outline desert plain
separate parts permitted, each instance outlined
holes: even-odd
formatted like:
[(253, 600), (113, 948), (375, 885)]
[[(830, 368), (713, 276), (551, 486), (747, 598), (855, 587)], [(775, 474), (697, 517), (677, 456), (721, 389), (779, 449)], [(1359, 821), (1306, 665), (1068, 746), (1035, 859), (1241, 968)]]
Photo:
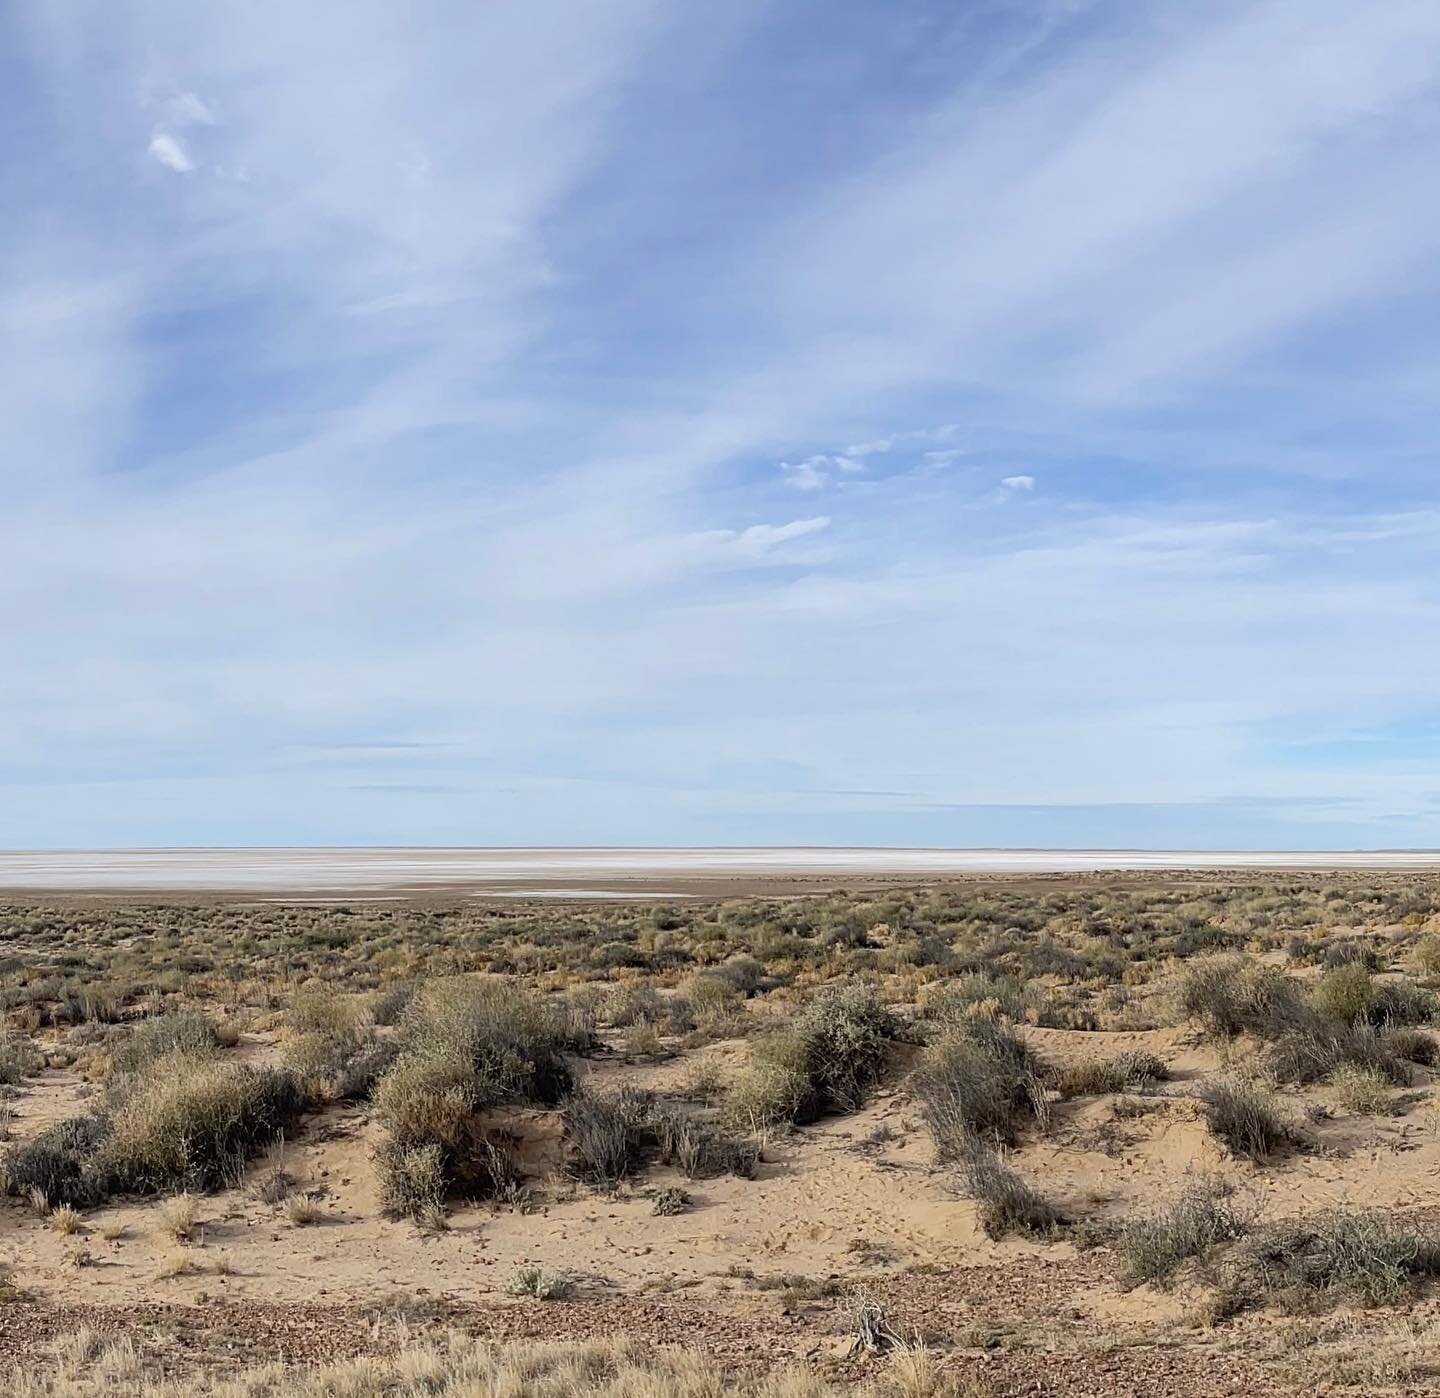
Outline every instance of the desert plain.
[(0, 1074), (3, 1090), (0, 1376), (7, 1392), (55, 1395), (686, 1394), (873, 1395), (1416, 1393), (1440, 1391), (1440, 1037), (1440, 870), (1409, 854), (1331, 866), (1046, 868), (1035, 853), (1018, 868), (695, 859), (642, 868), (608, 854), (578, 868), (513, 856), (504, 868), (325, 866), (235, 856), (228, 884), (211, 863), (82, 870), (0, 861)]

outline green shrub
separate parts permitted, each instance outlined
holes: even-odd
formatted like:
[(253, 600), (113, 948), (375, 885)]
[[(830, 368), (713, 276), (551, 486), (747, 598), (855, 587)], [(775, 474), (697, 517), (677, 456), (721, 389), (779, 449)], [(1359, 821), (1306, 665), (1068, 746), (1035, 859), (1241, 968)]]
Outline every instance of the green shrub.
[(654, 1095), (628, 1086), (609, 1096), (583, 1090), (568, 1099), (563, 1111), (567, 1138), (572, 1152), (571, 1169), (576, 1176), (598, 1186), (613, 1186), (640, 1166), (657, 1149), (652, 1124)]
[(723, 1108), (725, 1119), (738, 1129), (759, 1132), (781, 1123), (796, 1120), (807, 1097), (809, 1084), (800, 1070), (774, 1061), (762, 1059), (751, 1063), (736, 1076), (725, 1093)]
[[(408, 1085), (428, 1083), (430, 1090), (456, 1090), (472, 1112), (507, 1103), (556, 1104), (571, 1090), (573, 1078), (564, 1053), (588, 1047), (588, 1040), (578, 1043), (574, 1025), (564, 1008), (505, 981), (459, 979), (431, 984), (414, 999), (405, 1016), (400, 1057), (380, 1081), (376, 1099), (380, 1119), (401, 1139), (411, 1139), (406, 1101)], [(424, 1127), (422, 1114), (420, 1140), (433, 1139)]]
[(1055, 1084), (1062, 1098), (1068, 1098), (1115, 1093), (1165, 1080), (1169, 1075), (1167, 1064), (1155, 1055), (1143, 1050), (1130, 1050), (1107, 1060), (1092, 1059), (1062, 1066), (1056, 1071)]
[(657, 1190), (654, 1197), (652, 1212), (655, 1216), (674, 1216), (688, 1211), (692, 1204), (691, 1196), (682, 1188), (675, 1185)]
[(1045, 1067), (1013, 1029), (998, 1021), (979, 1019), (955, 1023), (926, 1048), (911, 1082), (942, 1161), (964, 1161), (973, 1138), (1013, 1143), (1023, 1126), (1048, 1122), (1048, 1106), (1044, 1086)]
[(1415, 963), (1424, 975), (1430, 978), (1440, 978), (1440, 933), (1431, 933), (1422, 936), (1416, 944), (1413, 955)]
[(457, 1057), (403, 1052), (379, 1079), (374, 1095), (378, 1117), (395, 1141), (405, 1148), (434, 1144), (449, 1154), (459, 1149), (467, 1139), (474, 1116), (482, 1103), (473, 1066)]
[(1328, 1078), (1339, 1067), (1344, 1064), (1372, 1069), (1399, 1086), (1409, 1082), (1409, 1072), (1392, 1042), (1392, 1036), (1381, 1036), (1369, 1024), (1343, 1025), (1318, 1021), (1309, 1027), (1290, 1031), (1279, 1039), (1267, 1056), (1267, 1069), (1278, 1082), (1307, 1084)]
[(408, 985), (395, 985), (376, 992), (371, 996), (369, 1004), (369, 1014), (373, 1023), (380, 1026), (391, 1026), (398, 1023), (413, 998), (414, 988)]
[(1326, 971), (1314, 988), (1311, 999), (1315, 1009), (1324, 1019), (1346, 1026), (1393, 1026), (1434, 1022), (1440, 1013), (1440, 1001), (1433, 992), (1404, 979), (1376, 981), (1361, 962), (1350, 962)]
[(1326, 1081), (1333, 1098), (1341, 1109), (1357, 1115), (1375, 1115), (1389, 1112), (1393, 1105), (1390, 1080), (1377, 1069), (1343, 1062), (1331, 1072)]
[(117, 1074), (138, 1073), (171, 1054), (182, 1053), (197, 1058), (212, 1057), (222, 1040), (214, 1020), (197, 1011), (185, 1009), (142, 1020), (132, 1028), (111, 1056), (113, 1072)]
[(1369, 1022), (1373, 1011), (1379, 1003), (1379, 992), (1367, 968), (1361, 962), (1354, 961), (1326, 970), (1312, 990), (1311, 1001), (1317, 1012), (1327, 1019), (1345, 1025)]
[(682, 992), (697, 1025), (702, 1027), (717, 1028), (727, 1023), (744, 997), (732, 980), (720, 974), (718, 969), (713, 968), (693, 974), (682, 986)]
[(1381, 1045), (1386, 1052), (1403, 1061), (1429, 1067), (1440, 1061), (1440, 1043), (1433, 1034), (1415, 1028), (1399, 1028), (1385, 1035)]
[(1271, 1093), (1260, 1087), (1239, 1082), (1220, 1080), (1203, 1085), (1198, 1094), (1209, 1130), (1235, 1154), (1263, 1164), (1278, 1150), (1295, 1142), (1295, 1133), (1277, 1110)]
[(1067, 1221), (1060, 1211), (1036, 1191), (989, 1146), (973, 1136), (960, 1171), (965, 1192), (978, 1204), (981, 1223), (988, 1237), (997, 1239), (1011, 1233), (1050, 1237), (1055, 1236)]
[(155, 1062), (146, 1078), (131, 1085), (114, 1109), (110, 1132), (101, 1149), (98, 1167), (120, 1188), (143, 1192), (211, 1189), (236, 1183), (247, 1157), (259, 1146), (269, 1143), (297, 1116), (303, 1097), (293, 1076), (286, 1072), (198, 1059), (182, 1051)]
[(405, 1012), (399, 1053), (378, 1079), (373, 1094), (376, 1112), (398, 1156), (435, 1146), (446, 1191), (460, 1185), (478, 1194), (491, 1193), (506, 1184), (510, 1168), (499, 1143), (483, 1130), (477, 1115), (493, 1107), (512, 1104), (554, 1105), (569, 1093), (574, 1079), (565, 1054), (590, 1046), (589, 1019), (500, 978), (459, 978), (430, 984), (415, 996)]
[(650, 1128), (655, 1134), (660, 1162), (678, 1169), (690, 1180), (706, 1179), (725, 1174), (747, 1179), (754, 1178), (759, 1161), (759, 1147), (751, 1140), (737, 1140), (710, 1123), (669, 1104), (660, 1104), (652, 1112)]
[(688, 997), (673, 994), (663, 995), (647, 982), (627, 982), (605, 988), (595, 1006), (600, 1021), (611, 1027), (637, 1029), (648, 1024), (657, 1034), (659, 1025), (666, 1027), (670, 1033), (683, 1034), (694, 1028), (696, 1007)]
[(1360, 964), (1367, 970), (1372, 972), (1378, 970), (1380, 965), (1380, 959), (1375, 949), (1353, 938), (1330, 942), (1324, 946), (1320, 959), (1323, 966), (1329, 968), (1355, 964)]
[(1255, 1209), (1238, 1202), (1230, 1185), (1218, 1176), (1198, 1175), (1188, 1180), (1177, 1198), (1154, 1214), (1128, 1221), (1119, 1234), (1118, 1249), (1126, 1265), (1128, 1284), (1166, 1281), (1185, 1260), (1203, 1255), (1216, 1245), (1244, 1236), (1254, 1224)]
[(1420, 1279), (1440, 1275), (1440, 1237), (1430, 1230), (1371, 1211), (1338, 1211), (1315, 1218), (1280, 1222), (1255, 1235), (1240, 1253), (1227, 1285), (1244, 1303), (1258, 1304), (1271, 1295), (1296, 1292), (1373, 1306), (1394, 1304), (1408, 1299)]
[(111, 1193), (111, 1182), (97, 1164), (97, 1155), (110, 1130), (110, 1122), (102, 1116), (92, 1115), (65, 1119), (28, 1141), (10, 1146), (5, 1155), (3, 1165), (5, 1191), (13, 1196), (28, 1197), (38, 1189), (52, 1206), (66, 1205), (86, 1209), (104, 1201)]
[(15, 1086), (40, 1069), (44, 1060), (30, 1039), (17, 1035), (4, 1035), (0, 1040), (0, 1085)]
[(1440, 999), (1433, 992), (1410, 981), (1401, 979), (1379, 982), (1377, 1001), (1372, 1012), (1373, 1022), (1383, 1026), (1408, 1025), (1434, 1023), (1440, 1016)]
[(1042, 997), (1014, 977), (994, 975), (986, 972), (970, 972), (946, 980), (940, 989), (925, 1000), (923, 1010), (926, 1019), (942, 1024), (958, 1019), (999, 1016), (1015, 1022), (1025, 1022), (1031, 1009), (1037, 1009)]
[(1181, 980), (1178, 995), (1180, 1009), (1188, 1018), (1198, 1020), (1209, 1037), (1225, 1038), (1248, 1032), (1264, 1038), (1275, 1038), (1289, 1028), (1308, 1019), (1307, 1008), (1296, 982), (1279, 970), (1242, 954), (1211, 958), (1190, 968)]
[(448, 1184), (442, 1151), (438, 1145), (404, 1146), (393, 1140), (382, 1142), (374, 1153), (373, 1160), (379, 1185), (382, 1210), (387, 1216), (397, 1218), (409, 1217), (417, 1221), (443, 1213)]
[(90, 1207), (118, 1191), (149, 1193), (212, 1188), (236, 1184), (246, 1159), (260, 1144), (267, 1144), (296, 1116), (302, 1100), (295, 1081), (287, 1072), (214, 1062), (182, 1048), (152, 1062), (144, 1077), (131, 1074), (115, 1081), (108, 1113), (67, 1120), (8, 1152), (4, 1164), (7, 1191), (20, 1193), (39, 1188), (53, 1204)]
[[(831, 1112), (849, 1112), (859, 1108), (884, 1071), (892, 1042), (900, 1035), (900, 1024), (871, 987), (856, 986), (826, 988), (818, 993), (798, 1018), (794, 1031), (804, 1049), (802, 1067), (809, 1085), (809, 1100), (801, 1106), (800, 1118), (809, 1119)], [(785, 1062), (783, 1051), (776, 1060)]]
[(358, 1025), (372, 1020), (370, 997), (322, 987), (312, 987), (297, 991), (291, 1000), (286, 1017), (290, 1028), (298, 1034), (316, 1033), (337, 1036), (352, 1030)]
[(679, 1169), (690, 1179), (708, 1178), (728, 1172), (748, 1179), (754, 1175), (759, 1153), (753, 1143), (736, 1141), (715, 1127), (672, 1104), (657, 1102), (652, 1094), (627, 1086), (612, 1094), (581, 1091), (568, 1100), (564, 1108), (567, 1139), (571, 1150), (570, 1171), (580, 1179), (609, 1188), (653, 1160)]
[(394, 1037), (384, 1037), (368, 1022), (358, 1021), (347, 1028), (307, 1032), (287, 1042), (283, 1052), (283, 1063), (305, 1087), (308, 1096), (321, 1100), (329, 1099), (355, 1101), (368, 1099), (381, 1076), (398, 1056), (400, 1045)]
[(788, 1027), (758, 1040), (752, 1048), (751, 1063), (727, 1093), (727, 1116), (750, 1127), (763, 1127), (787, 1120), (807, 1123), (825, 1114), (855, 1111), (884, 1072), (892, 1042), (899, 1036), (900, 1023), (881, 1003), (873, 988), (854, 985), (822, 989)]
[(475, 1113), (510, 1102), (554, 1105), (571, 1089), (573, 1078), (564, 1053), (577, 1047), (571, 1021), (560, 1007), (501, 980), (453, 980), (427, 986), (412, 1002), (406, 1014), (399, 1056), (380, 1078), (374, 1094), (378, 1117), (394, 1138), (405, 1146), (436, 1144), (448, 1152), (462, 1146)]
[(546, 1271), (538, 1266), (528, 1265), (519, 1268), (506, 1285), (506, 1290), (509, 1295), (520, 1297), (531, 1297), (543, 1300), (562, 1300), (570, 1297), (575, 1289), (573, 1281), (561, 1274)]

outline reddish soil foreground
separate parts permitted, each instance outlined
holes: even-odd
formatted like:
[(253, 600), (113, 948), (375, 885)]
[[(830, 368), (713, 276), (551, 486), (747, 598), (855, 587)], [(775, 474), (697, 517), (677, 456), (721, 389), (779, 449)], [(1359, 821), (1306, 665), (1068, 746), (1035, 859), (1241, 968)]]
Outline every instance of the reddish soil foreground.
[[(866, 1356), (850, 1359), (844, 1307), (834, 1302), (785, 1303), (763, 1296), (739, 1305), (673, 1295), (648, 1297), (621, 1296), (550, 1303), (320, 1305), (210, 1299), (197, 1304), (145, 1303), (125, 1306), (12, 1303), (0, 1309), (0, 1359), (23, 1360), (41, 1355), (56, 1334), (82, 1326), (136, 1338), (157, 1366), (178, 1373), (213, 1372), (217, 1378), (238, 1361), (304, 1364), (393, 1353), (406, 1331), (440, 1325), (499, 1340), (583, 1341), (624, 1337), (701, 1351), (736, 1371), (760, 1372), (781, 1364), (806, 1365), (843, 1384), (873, 1376), (879, 1362)], [(1024, 1269), (980, 1267), (877, 1280), (871, 1293), (902, 1329), (945, 1346), (940, 1371), (983, 1381), (995, 1395), (1249, 1395), (1269, 1391), (1270, 1380), (1227, 1340), (1225, 1352), (1201, 1342), (1181, 1348), (1073, 1318), (1070, 1297), (1099, 1283), (1105, 1264), (1095, 1261), (1038, 1262)], [(1046, 1331), (1066, 1353), (1008, 1347), (1033, 1341)]]

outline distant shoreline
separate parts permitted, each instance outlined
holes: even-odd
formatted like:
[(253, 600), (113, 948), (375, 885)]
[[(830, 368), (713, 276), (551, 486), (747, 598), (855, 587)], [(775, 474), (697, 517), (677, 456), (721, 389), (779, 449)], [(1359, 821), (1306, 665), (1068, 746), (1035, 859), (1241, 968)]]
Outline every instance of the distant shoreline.
[(87, 895), (156, 893), (389, 895), (390, 899), (439, 895), (594, 899), (738, 894), (742, 892), (816, 891), (852, 880), (872, 883), (995, 876), (1165, 872), (1440, 871), (1440, 850), (1244, 851), (1075, 849), (770, 847), (648, 848), (626, 847), (408, 848), (403, 847), (255, 848), (0, 851), (0, 891), (7, 893)]

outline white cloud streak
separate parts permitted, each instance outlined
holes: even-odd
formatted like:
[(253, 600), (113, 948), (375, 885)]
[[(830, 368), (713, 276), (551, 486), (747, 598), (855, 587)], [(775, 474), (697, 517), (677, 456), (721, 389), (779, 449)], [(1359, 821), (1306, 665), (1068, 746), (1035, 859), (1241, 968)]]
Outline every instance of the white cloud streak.
[(148, 152), (157, 162), (176, 173), (188, 173), (194, 171), (196, 167), (184, 142), (178, 137), (171, 134), (161, 132), (152, 137), (148, 147)]
[[(1337, 772), (1287, 762), (1268, 733), (1385, 728), (1432, 706), (1435, 515), (1405, 483), (1362, 505), (1239, 499), (1192, 482), (1205, 466), (1366, 473), (1374, 458), (1318, 428), (1367, 394), (1418, 418), (1434, 411), (1433, 373), (1397, 378), (1394, 338), (1356, 336), (1318, 366), (1283, 347), (1440, 280), (1428, 169), (1440, 19), (1432, 5), (1273, 0), (1067, 22), (1050, 9), (996, 61), (865, 120), (887, 136), (850, 157), (843, 142), (758, 144), (739, 123), (765, 7), (737, 6), (723, 52), (696, 41), (700, 14), (641, 0), (590, 8), (441, 6), (423, 18), (383, 3), (222, 7), (152, 0), (136, 6), (26, 7), (23, 40), (39, 93), (79, 94), (35, 117), (95, 172), (60, 189), (40, 171), (0, 240), (0, 403), (7, 423), (0, 610), (7, 618), (7, 683), (0, 692), (0, 761), (12, 775), (5, 839), (67, 839), (65, 808), (36, 790), (83, 781), (96, 829), (118, 841), (148, 838), (179, 798), (201, 839), (207, 810), (293, 813), (280, 838), (328, 838), (337, 815), (326, 781), (369, 784), (373, 772), (297, 772), (295, 745), (375, 733), (445, 743), (441, 780), (415, 755), (414, 787), (471, 788), (412, 838), (506, 839), (504, 788), (555, 803), (556, 782), (591, 782), (586, 821), (553, 838), (604, 838), (641, 787), (682, 793), (627, 838), (744, 837), (704, 792), (714, 765), (792, 761), (822, 789), (918, 792), (944, 803), (1351, 798), (1377, 813), (1421, 803), (1433, 770)], [(739, 209), (729, 182), (682, 184), (730, 149), (747, 152), (756, 198)], [(1150, 499), (1124, 473), (1179, 464), (1185, 482)], [(720, 136), (696, 149), (701, 100), (716, 85)], [(1387, 449), (1413, 466), (1434, 438), (1416, 430)], [(85, 186), (107, 190), (105, 207), (64, 202)], [(1350, 381), (1315, 405), (1315, 377)]]

